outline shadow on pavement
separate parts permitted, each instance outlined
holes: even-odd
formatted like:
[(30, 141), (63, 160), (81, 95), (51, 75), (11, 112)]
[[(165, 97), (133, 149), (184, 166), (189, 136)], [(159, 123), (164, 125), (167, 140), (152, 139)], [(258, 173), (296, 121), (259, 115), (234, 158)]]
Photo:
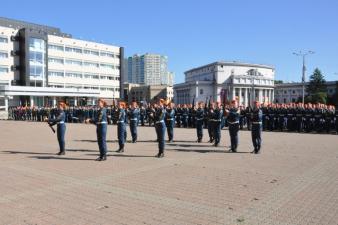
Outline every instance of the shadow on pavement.
[(75, 158), (69, 158), (65, 157), (61, 156), (63, 157), (49, 156), (32, 156), (28, 158), (42, 159), (45, 160), (55, 159), (60, 160), (69, 160), (84, 161), (94, 161), (94, 158), (92, 159)]
[(10, 154), (20, 154), (35, 155), (54, 155), (58, 152), (52, 153), (36, 152), (32, 152), (16, 151), (2, 151), (2, 152)]
[(175, 148), (171, 149), (167, 149), (164, 151), (172, 151), (185, 152), (189, 152), (206, 153), (229, 153), (234, 154), (239, 153), (244, 154), (242, 153), (246, 154), (245, 153), (249, 154), (252, 152), (238, 152), (234, 153), (227, 150), (205, 150), (207, 149), (203, 150), (204, 149), (199, 150), (185, 149), (178, 148)]

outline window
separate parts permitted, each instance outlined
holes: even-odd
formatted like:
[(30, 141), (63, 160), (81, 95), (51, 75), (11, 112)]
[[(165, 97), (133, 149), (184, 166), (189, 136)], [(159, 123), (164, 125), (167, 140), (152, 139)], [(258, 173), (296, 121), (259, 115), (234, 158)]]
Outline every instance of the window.
[(42, 52), (30, 51), (29, 54), (29, 60), (31, 64), (43, 64), (43, 54)]
[(86, 79), (99, 79), (99, 75), (95, 74), (85, 74), (84, 77)]
[(66, 60), (66, 64), (71, 65), (82, 66), (82, 61), (74, 60)]
[(8, 53), (4, 52), (0, 52), (0, 58), (8, 58)]
[(0, 74), (5, 74), (9, 72), (9, 69), (7, 67), (1, 66), (0, 67)]
[(100, 52), (100, 56), (109, 57), (114, 58), (114, 54), (109, 52)]
[(68, 72), (70, 73), (66, 73), (66, 77), (81, 78), (82, 78), (82, 74), (80, 73), (72, 72)]
[(8, 38), (4, 37), (0, 37), (0, 43), (8, 43)]
[(102, 68), (109, 69), (114, 69), (114, 65), (108, 64), (100, 64), (101, 69)]
[(99, 63), (89, 62), (84, 62), (83, 64), (84, 66), (93, 67), (97, 67), (98, 68), (99, 67)]
[(199, 95), (203, 95), (203, 89), (200, 89), (199, 93), (201, 94)]
[(60, 58), (49, 58), (48, 61), (50, 63), (60, 64), (64, 64), (64, 60)]
[(50, 44), (48, 46), (49, 51), (50, 50), (64, 51), (64, 47), (63, 46)]
[(92, 55), (99, 56), (99, 52), (94, 50), (84, 49), (83, 53), (84, 51), (84, 54), (86, 54)]
[(292, 93), (295, 94), (295, 90), (293, 90)]
[(71, 47), (67, 47), (65, 48), (66, 52), (81, 53), (82, 53), (82, 49), (78, 48)]
[(64, 77), (64, 72), (54, 71), (49, 71), (48, 74), (49, 76), (56, 77)]
[(34, 38), (30, 38), (29, 41), (29, 50), (36, 51), (45, 51), (45, 41), (41, 39)]

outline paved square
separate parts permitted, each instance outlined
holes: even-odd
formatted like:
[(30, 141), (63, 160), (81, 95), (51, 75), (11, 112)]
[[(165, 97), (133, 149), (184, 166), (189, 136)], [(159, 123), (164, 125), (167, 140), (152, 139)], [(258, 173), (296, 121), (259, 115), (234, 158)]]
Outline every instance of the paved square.
[(108, 126), (108, 139), (109, 159), (103, 163), (94, 161), (98, 154), (98, 148), (95, 138), (95, 129), (94, 125), (74, 124), (67, 124), (66, 142), (67, 154), (61, 157), (55, 155), (58, 150), (56, 137), (45, 123), (40, 123), (0, 121), (0, 225), (47, 224), (87, 225), (106, 224), (175, 224), (282, 224), (299, 225), (338, 224), (338, 136), (331, 135), (273, 133), (263, 133), (263, 143), (262, 154), (258, 155), (247, 154), (252, 150), (250, 132), (240, 130), (240, 145), (237, 154), (225, 152), (230, 141), (228, 131), (223, 130), (221, 147), (216, 148), (207, 143), (207, 135), (205, 130), (204, 143), (196, 143), (196, 131), (192, 129), (175, 129), (176, 142), (167, 144), (166, 158), (158, 159), (153, 157), (157, 152), (154, 127), (139, 127), (139, 140), (137, 144), (127, 143), (124, 154), (113, 153), (118, 147), (116, 140), (116, 126)]

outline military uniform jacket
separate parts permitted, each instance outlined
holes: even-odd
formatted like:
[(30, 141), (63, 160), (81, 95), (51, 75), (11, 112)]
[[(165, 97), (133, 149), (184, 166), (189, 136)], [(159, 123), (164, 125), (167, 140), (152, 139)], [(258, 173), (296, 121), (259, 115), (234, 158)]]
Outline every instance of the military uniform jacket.
[(97, 125), (107, 124), (107, 112), (105, 107), (101, 108), (99, 108), (94, 119), (90, 121), (93, 123)]
[(126, 119), (126, 113), (125, 109), (119, 109), (118, 112), (118, 116), (117, 123), (125, 123)]
[(196, 111), (196, 118), (195, 116), (196, 120), (197, 121), (203, 121), (204, 119), (204, 110), (202, 108), (198, 108)]
[(133, 108), (135, 109), (130, 109), (128, 113), (128, 115), (130, 122), (137, 122), (139, 118), (140, 112), (141, 111), (137, 108)]
[(229, 111), (227, 119), (227, 122), (230, 124), (234, 124), (239, 123), (239, 112), (238, 108), (230, 108)]
[(166, 109), (166, 112), (165, 117), (166, 121), (170, 122), (170, 121), (174, 120), (175, 116), (175, 110), (173, 109)]
[(262, 115), (262, 110), (258, 108), (254, 108), (252, 112), (252, 116), (251, 121), (252, 119), (252, 124), (255, 125), (255, 124), (260, 125), (262, 124), (262, 119), (263, 113)]
[(164, 124), (165, 117), (166, 113), (166, 109), (162, 107), (160, 107), (156, 109), (155, 112), (154, 117), (156, 125), (157, 124)]
[(60, 125), (65, 123), (66, 116), (64, 111), (62, 110), (58, 110), (56, 114), (56, 118), (54, 119), (49, 119), (48, 122), (51, 126), (54, 126), (56, 124)]

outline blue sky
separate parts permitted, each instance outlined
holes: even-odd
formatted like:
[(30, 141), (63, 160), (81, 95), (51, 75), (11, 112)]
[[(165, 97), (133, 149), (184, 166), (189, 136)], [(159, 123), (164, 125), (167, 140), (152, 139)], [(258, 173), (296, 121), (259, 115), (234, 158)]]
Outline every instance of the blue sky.
[(338, 80), (338, 1), (334, 0), (204, 0), (110, 0), (81, 1), (69, 0), (48, 1), (38, 0), (21, 0), (11, 1), (1, 1), (0, 16), (22, 20), (59, 27), (62, 31), (71, 33), (74, 37), (124, 46), (127, 56), (137, 53), (143, 53), (150, 52), (164, 54), (169, 57), (169, 67), (176, 75), (176, 83), (184, 81), (184, 71), (199, 66), (218, 60), (224, 60), (266, 64), (276, 66), (276, 79), (281, 79), (287, 81), (301, 81), (301, 58), (294, 56), (292, 52), (302, 50), (312, 50), (317, 52), (307, 58), (307, 76), (317, 67), (321, 69), (327, 80)]

